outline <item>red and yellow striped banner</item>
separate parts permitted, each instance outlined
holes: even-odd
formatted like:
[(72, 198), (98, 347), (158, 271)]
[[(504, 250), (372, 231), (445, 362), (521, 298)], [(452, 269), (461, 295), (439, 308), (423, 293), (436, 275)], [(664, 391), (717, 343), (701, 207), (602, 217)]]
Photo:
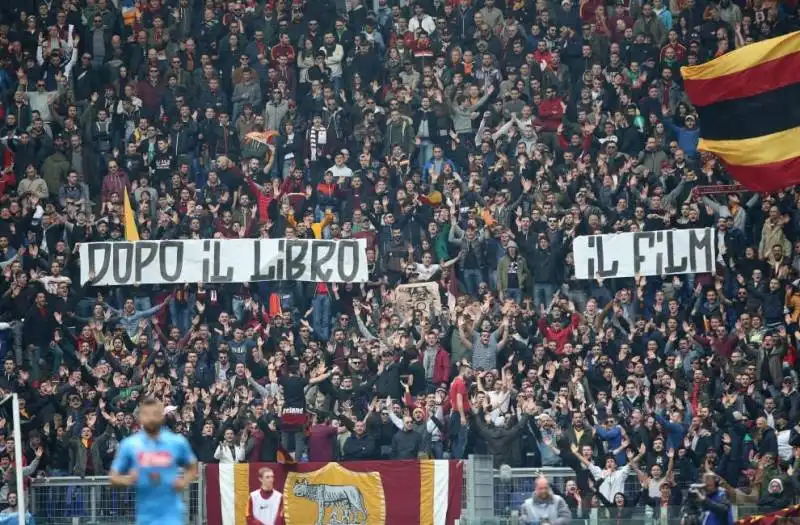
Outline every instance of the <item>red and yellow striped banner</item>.
[(774, 512), (762, 515), (755, 515), (747, 516), (736, 521), (736, 525), (775, 525), (779, 523), (784, 523), (788, 522), (795, 523), (800, 523), (800, 520), (793, 519), (789, 521), (790, 518), (796, 518), (800, 517), (800, 505), (795, 505)]
[(800, 150), (796, 147), (800, 139), (800, 113), (795, 102), (800, 94), (800, 30), (789, 34), (744, 46), (704, 64), (681, 68), (681, 74), (688, 97), (695, 106), (699, 115), (699, 150), (716, 154), (734, 178), (752, 190), (772, 191), (800, 183)]

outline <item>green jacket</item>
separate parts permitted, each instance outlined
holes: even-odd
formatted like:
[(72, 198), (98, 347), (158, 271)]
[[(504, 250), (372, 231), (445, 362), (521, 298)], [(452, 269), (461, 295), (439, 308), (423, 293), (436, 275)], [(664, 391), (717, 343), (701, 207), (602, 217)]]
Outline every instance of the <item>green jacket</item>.
[(446, 261), (450, 259), (449, 247), (449, 243), (448, 239), (451, 226), (449, 223), (441, 225), (441, 230), (434, 240), (434, 248), (437, 260), (438, 261)]
[[(500, 291), (504, 292), (508, 290), (508, 272), (511, 261), (510, 257), (506, 255), (499, 260), (497, 273), (498, 287)], [(530, 274), (528, 268), (527, 263), (524, 257), (517, 255), (516, 260), (518, 265), (517, 272), (519, 288), (524, 290), (527, 286), (530, 278)]]
[(46, 158), (43, 163), (41, 169), (41, 174), (47, 185), (51, 197), (58, 197), (60, 187), (65, 183), (70, 169), (70, 162), (64, 154), (57, 151)]

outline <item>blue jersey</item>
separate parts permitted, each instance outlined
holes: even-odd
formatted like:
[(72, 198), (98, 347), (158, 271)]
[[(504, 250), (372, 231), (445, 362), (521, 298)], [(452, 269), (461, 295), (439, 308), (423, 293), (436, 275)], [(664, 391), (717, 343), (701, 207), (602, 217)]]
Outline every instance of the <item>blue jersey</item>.
[(185, 512), (182, 494), (174, 489), (173, 484), (183, 468), (190, 466), (197, 461), (187, 440), (182, 436), (163, 428), (155, 440), (142, 431), (128, 437), (123, 440), (112, 465), (112, 470), (121, 474), (128, 474), (132, 471), (136, 471), (138, 475), (135, 487), (136, 493), (136, 525), (185, 525)]

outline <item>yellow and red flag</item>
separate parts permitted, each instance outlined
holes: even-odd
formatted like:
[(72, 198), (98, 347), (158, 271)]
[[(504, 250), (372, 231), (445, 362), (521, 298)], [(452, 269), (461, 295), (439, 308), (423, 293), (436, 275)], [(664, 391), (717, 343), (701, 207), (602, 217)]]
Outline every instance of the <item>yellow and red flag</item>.
[(124, 191), (123, 202), (123, 220), (125, 240), (128, 241), (138, 241), (140, 239), (134, 213), (131, 204), (127, 188), (127, 186)]
[(800, 505), (795, 505), (774, 512), (762, 515), (750, 515), (736, 521), (735, 525), (774, 525), (782, 523), (797, 523), (797, 517), (800, 516)]
[(800, 183), (800, 110), (795, 102), (800, 96), (800, 31), (745, 46), (723, 55), (705, 64), (681, 68), (685, 90), (698, 111), (701, 137), (698, 148), (717, 155), (734, 178), (750, 189), (760, 191), (772, 191)]

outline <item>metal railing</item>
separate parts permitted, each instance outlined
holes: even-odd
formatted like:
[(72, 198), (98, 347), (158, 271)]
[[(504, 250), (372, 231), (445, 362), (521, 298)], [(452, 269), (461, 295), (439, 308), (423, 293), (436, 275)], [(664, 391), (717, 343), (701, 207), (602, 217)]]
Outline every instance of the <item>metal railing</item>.
[[(520, 525), (520, 507), (532, 495), (536, 478), (543, 475), (550, 481), (552, 487), (558, 491), (563, 492), (566, 481), (575, 478), (575, 471), (567, 467), (521, 468), (499, 470), (493, 468), (491, 456), (470, 456), (464, 470), (462, 506), (462, 516), (457, 525)], [(617, 512), (602, 507), (590, 508), (571, 521), (576, 525), (680, 525), (684, 509), (680, 507), (653, 509), (640, 504)], [(641, 488), (635, 475), (626, 482), (624, 494), (629, 501), (637, 500)], [(742, 505), (733, 505), (734, 519), (759, 513), (757, 507)], [(662, 517), (666, 512), (666, 519), (656, 519)]]
[(554, 489), (561, 493), (564, 491), (565, 484), (568, 479), (575, 479), (575, 472), (571, 468), (561, 467), (552, 467), (539, 469), (524, 468), (510, 469), (510, 477), (505, 478), (499, 471), (494, 471), (493, 476), (494, 508), (494, 515), (498, 517), (506, 517), (511, 516), (513, 510), (518, 510), (527, 498), (533, 493), (535, 480), (540, 475), (546, 476)]
[[(571, 468), (561, 467), (552, 467), (536, 469), (530, 468), (518, 468), (501, 471), (493, 468), (491, 456), (470, 456), (464, 469), (462, 507), (462, 518), (459, 522), (460, 525), (486, 524), (503, 525), (518, 523), (518, 512), (525, 500), (532, 495), (536, 477), (543, 475), (549, 479), (555, 489), (562, 492), (567, 479), (575, 479), (575, 473)], [(586, 519), (575, 520), (575, 523), (587, 523)]]
[[(78, 477), (68, 476), (66, 477), (44, 477), (32, 479), (27, 495), (29, 509), (35, 517), (37, 525), (135, 525), (135, 506), (134, 489), (112, 488), (107, 476)], [(205, 505), (204, 490), (205, 478), (203, 465), (201, 466), (198, 479), (183, 493), (188, 516), (187, 525), (205, 525)]]

